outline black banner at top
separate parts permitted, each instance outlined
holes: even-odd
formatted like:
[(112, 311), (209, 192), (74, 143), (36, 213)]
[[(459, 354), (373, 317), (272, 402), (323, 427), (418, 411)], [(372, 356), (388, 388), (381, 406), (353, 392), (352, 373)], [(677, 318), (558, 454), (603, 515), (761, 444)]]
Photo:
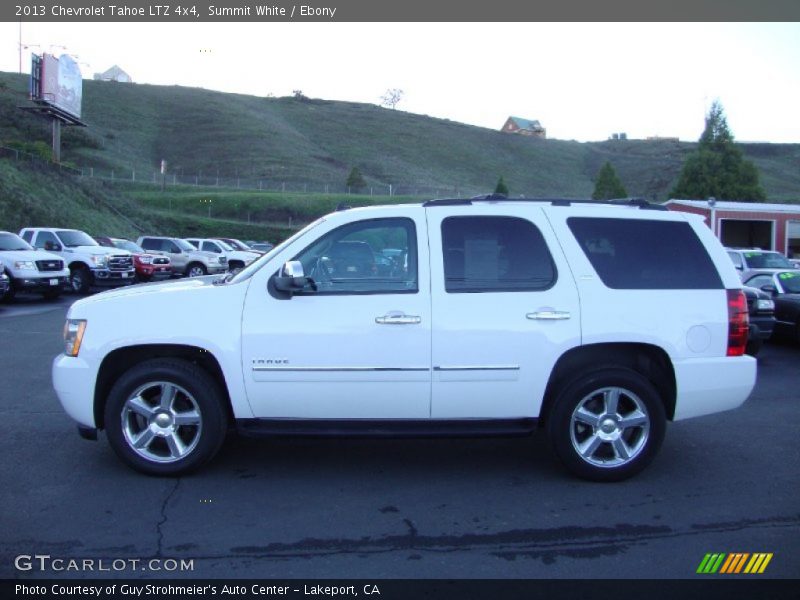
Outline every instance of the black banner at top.
[(184, 0), (35, 0), (28, 2), (14, 0), (0, 4), (0, 21), (45, 22), (319, 22), (431, 22), (598, 21), (605, 22), (670, 21), (691, 22), (800, 21), (800, 1), (792, 0), (502, 0)]

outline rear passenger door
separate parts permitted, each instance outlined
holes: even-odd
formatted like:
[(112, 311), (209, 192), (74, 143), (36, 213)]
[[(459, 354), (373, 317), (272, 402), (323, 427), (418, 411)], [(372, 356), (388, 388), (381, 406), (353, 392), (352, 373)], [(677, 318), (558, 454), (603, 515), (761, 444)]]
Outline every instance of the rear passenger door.
[(431, 257), (432, 295), (432, 418), (513, 418), (537, 416), (548, 379), (554, 365), (563, 352), (580, 343), (580, 312), (575, 282), (550, 226), (541, 209), (535, 206), (518, 207), (501, 204), (427, 208)]

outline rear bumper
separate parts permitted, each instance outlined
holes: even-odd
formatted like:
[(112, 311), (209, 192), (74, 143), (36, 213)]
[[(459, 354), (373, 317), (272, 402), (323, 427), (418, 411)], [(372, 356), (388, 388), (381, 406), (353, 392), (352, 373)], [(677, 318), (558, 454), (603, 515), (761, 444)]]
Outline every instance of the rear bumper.
[(751, 393), (755, 384), (757, 371), (757, 363), (755, 358), (746, 355), (737, 357), (691, 359), (675, 361), (674, 365), (677, 389), (677, 396), (674, 421), (730, 410), (741, 406)]

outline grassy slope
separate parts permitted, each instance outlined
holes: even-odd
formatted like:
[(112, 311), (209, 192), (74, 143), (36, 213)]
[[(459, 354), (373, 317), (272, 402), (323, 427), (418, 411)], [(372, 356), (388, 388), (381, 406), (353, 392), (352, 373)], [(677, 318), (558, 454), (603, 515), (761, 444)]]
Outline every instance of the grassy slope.
[(136, 223), (143, 228), (156, 228), (155, 224), (151, 218), (142, 214), (134, 202), (121, 195), (109, 186), (97, 181), (82, 181), (51, 168), (31, 166), (26, 163), (0, 159), (0, 229), (14, 231), (26, 226), (52, 226), (83, 229), (95, 235), (133, 236), (137, 230), (133, 223), (113, 210), (112, 206), (125, 215), (134, 216)]
[[(63, 160), (76, 165), (129, 172), (133, 167), (146, 178), (164, 157), (171, 171), (198, 172), (279, 181), (342, 185), (351, 166), (358, 165), (370, 184), (391, 184), (438, 188), (440, 194), (468, 194), (490, 191), (502, 173), (513, 195), (587, 197), (593, 189), (592, 177), (607, 159), (614, 165), (630, 194), (664, 201), (694, 144), (665, 141), (610, 141), (594, 143), (529, 139), (448, 121), (363, 104), (287, 98), (261, 98), (186, 88), (84, 81), (83, 115), (90, 128), (66, 128), (63, 135)], [(107, 184), (0, 159), (0, 226), (14, 231), (25, 225), (48, 224), (82, 228), (92, 233), (134, 237), (138, 232), (132, 221), (148, 232), (178, 235), (213, 234), (278, 241), (298, 227), (342, 203), (354, 205), (418, 199), (339, 195), (258, 193), (232, 189), (171, 186), (164, 193), (147, 184)], [(770, 201), (797, 201), (800, 188), (800, 145), (742, 144), (743, 152), (757, 164)], [(48, 124), (16, 108), (25, 101), (27, 77), (0, 72), (0, 144), (40, 141), (49, 146)], [(200, 201), (211, 199), (213, 218), (208, 218), (208, 205)], [(108, 208), (114, 206), (130, 219), (126, 220)]]

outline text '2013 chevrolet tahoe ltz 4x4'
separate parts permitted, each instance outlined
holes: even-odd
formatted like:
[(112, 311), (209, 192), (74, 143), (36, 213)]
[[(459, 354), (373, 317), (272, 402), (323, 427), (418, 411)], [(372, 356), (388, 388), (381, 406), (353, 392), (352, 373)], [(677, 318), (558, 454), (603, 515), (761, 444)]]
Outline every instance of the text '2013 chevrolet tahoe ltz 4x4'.
[[(110, 444), (123, 461), (146, 474), (185, 474), (214, 457), (230, 427), (251, 435), (514, 435), (544, 429), (556, 456), (574, 474), (592, 480), (621, 480), (638, 472), (655, 458), (668, 422), (734, 409), (744, 402), (755, 384), (756, 361), (744, 353), (748, 332), (747, 306), (737, 274), (721, 245), (698, 216), (657, 210), (644, 202), (622, 206), (574, 201), (504, 200), (489, 198), (344, 210), (318, 220), (238, 273), (134, 287), (75, 302), (67, 315), (64, 352), (53, 361), (53, 381), (61, 402), (86, 438), (104, 428)], [(144, 311), (150, 317), (143, 322), (118, 318)], [(198, 323), (197, 314), (215, 315)]]

